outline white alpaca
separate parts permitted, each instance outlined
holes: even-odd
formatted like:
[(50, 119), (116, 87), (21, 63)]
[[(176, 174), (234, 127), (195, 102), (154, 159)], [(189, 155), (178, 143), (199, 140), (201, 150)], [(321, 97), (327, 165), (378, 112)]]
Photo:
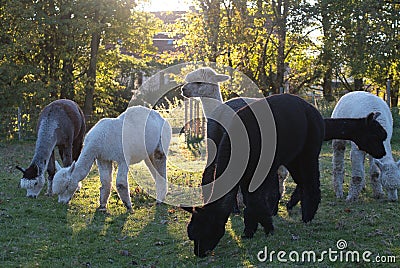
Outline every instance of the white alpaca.
[(116, 181), (116, 188), (121, 199), (128, 210), (131, 211), (132, 207), (127, 176), (130, 164), (134, 164), (144, 160), (151, 173), (156, 185), (156, 196), (157, 202), (162, 202), (165, 198), (167, 191), (166, 166), (166, 159), (171, 137), (171, 128), (167, 121), (162, 118), (156, 111), (140, 106), (136, 106), (129, 108), (117, 118), (105, 118), (100, 120), (87, 134), (84, 141), (84, 146), (80, 156), (70, 167), (64, 168), (59, 167), (53, 182), (53, 192), (58, 195), (58, 201), (62, 203), (68, 203), (76, 190), (79, 182), (85, 178), (88, 174), (94, 161), (96, 160), (100, 175), (101, 184), (100, 193), (100, 205), (99, 209), (105, 210), (110, 195), (112, 178), (112, 161), (118, 162), (118, 171)]
[[(358, 118), (367, 116), (370, 112), (379, 112), (382, 114), (376, 119), (387, 132), (387, 137), (384, 144), (386, 155), (379, 160), (369, 156), (370, 167), (369, 171), (374, 198), (382, 198), (384, 194), (382, 187), (386, 189), (387, 198), (392, 201), (398, 200), (397, 190), (400, 186), (400, 161), (396, 163), (393, 158), (392, 154), (390, 141), (393, 133), (393, 119), (389, 108), (383, 100), (372, 94), (365, 92), (358, 91), (349, 93), (343, 96), (336, 105), (332, 114), (332, 118)], [(351, 150), (352, 178), (350, 182), (349, 192), (346, 201), (352, 201), (357, 200), (360, 193), (365, 185), (364, 162), (366, 153), (358, 149), (355, 144), (351, 141)], [(343, 198), (344, 166), (344, 154), (346, 143), (344, 140), (333, 140), (333, 181), (335, 193), (338, 198)]]
[[(206, 119), (218, 117), (219, 110), (215, 111), (223, 102), (219, 83), (229, 80), (231, 76), (216, 73), (212, 68), (206, 67), (204, 68), (200, 68), (187, 74), (185, 78), (185, 84), (182, 88), (182, 95), (188, 98), (199, 98), (203, 107), (203, 112), (206, 118)], [(233, 110), (237, 110), (248, 104), (258, 100), (257, 98), (240, 98), (242, 101), (238, 99), (234, 100), (236, 103), (228, 104)], [(284, 181), (288, 175), (288, 170), (282, 166), (278, 169), (279, 185), (280, 194), (282, 195), (284, 191)], [(214, 140), (216, 135), (212, 130), (208, 129), (207, 131), (208, 135), (213, 137), (207, 137), (210, 142), (210, 138)]]

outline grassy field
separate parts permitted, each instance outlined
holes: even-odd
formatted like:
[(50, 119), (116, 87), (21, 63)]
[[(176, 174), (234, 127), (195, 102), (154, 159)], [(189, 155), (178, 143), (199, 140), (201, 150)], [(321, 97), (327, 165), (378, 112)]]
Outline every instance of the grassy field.
[[(83, 182), (83, 189), (75, 195), (69, 206), (58, 204), (56, 197), (47, 197), (41, 194), (38, 199), (29, 199), (25, 197), (25, 190), (18, 188), (20, 172), (14, 169), (15, 165), (27, 166), (33, 154), (34, 146), (33, 142), (0, 144), (0, 267), (265, 267), (301, 266), (308, 267), (398, 267), (400, 263), (400, 208), (399, 203), (373, 199), (369, 185), (362, 193), (359, 201), (351, 204), (335, 198), (331, 183), (331, 150), (329, 142), (324, 144), (320, 160), (322, 200), (315, 219), (309, 224), (302, 223), (298, 206), (290, 216), (284, 206), (295, 186), (290, 178), (286, 183), (288, 192), (281, 201), (278, 216), (274, 217), (275, 235), (266, 237), (260, 229), (252, 240), (242, 240), (243, 220), (242, 216), (231, 216), (228, 222), (226, 234), (215, 249), (214, 254), (203, 259), (198, 258), (192, 253), (193, 243), (187, 238), (186, 227), (190, 215), (178, 208), (167, 205), (156, 206), (154, 200), (137, 187), (132, 176), (130, 179), (132, 199), (135, 210), (134, 214), (127, 214), (114, 189), (111, 197), (107, 213), (97, 212), (100, 183), (95, 165), (89, 176)], [(200, 177), (200, 171), (189, 173), (170, 165), (168, 177), (172, 180), (192, 180), (196, 182)], [(278, 261), (276, 252), (273, 256), (274, 261), (259, 262), (257, 255), (267, 247), (268, 255), (273, 251), (285, 251), (286, 255), (280, 257), (289, 261), (285, 263)], [(184, 166), (192, 160), (193, 152), (186, 152), (186, 157), (179, 146), (171, 149), (171, 155)], [(324, 251), (329, 252), (334, 251), (330, 257), (325, 254), (322, 262), (301, 261), (302, 254), (306, 251), (315, 251), (318, 259)], [(358, 251), (362, 262), (362, 253), (369, 251), (371, 263), (355, 263), (349, 254), (346, 263), (345, 252)], [(396, 160), (400, 157), (400, 132), (395, 128), (393, 147)], [(134, 176), (150, 176), (143, 165), (136, 165)], [(395, 256), (398, 264), (376, 263), (377, 258), (388, 260), (387, 256)], [(344, 250), (337, 250), (337, 240), (346, 240), (347, 246)], [(347, 156), (346, 181), (345, 190), (351, 173)], [(289, 257), (296, 258), (295, 251), (299, 253), (299, 262), (291, 262)], [(204, 160), (197, 156), (198, 166)]]

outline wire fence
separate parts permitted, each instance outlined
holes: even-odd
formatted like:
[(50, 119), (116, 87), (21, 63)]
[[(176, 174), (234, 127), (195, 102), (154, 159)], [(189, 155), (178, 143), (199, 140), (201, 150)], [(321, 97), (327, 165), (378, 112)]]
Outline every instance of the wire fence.
[[(188, 140), (200, 140), (204, 138), (206, 134), (206, 121), (203, 114), (201, 104), (198, 100), (189, 99), (169, 109), (157, 110), (170, 124), (174, 134), (184, 134)], [(20, 107), (9, 107), (1, 110), (5, 111), (1, 114), (0, 127), (0, 142), (13, 141), (36, 140), (36, 127), (39, 115), (41, 111), (40, 107), (35, 107), (28, 109), (24, 109)], [(321, 94), (313, 94), (302, 97), (314, 105), (321, 113), (325, 117), (330, 117), (336, 102), (329, 102), (324, 99)], [(93, 125), (97, 122), (89, 122), (88, 127)], [(394, 110), (398, 113), (398, 109), (391, 109)]]
[[(198, 100), (190, 99), (170, 109), (157, 110), (170, 124), (174, 134), (185, 134), (187, 140), (200, 140), (204, 138), (206, 134), (206, 120), (203, 113), (201, 104)], [(13, 107), (4, 109), (0, 123), (0, 142), (11, 141), (17, 141), (32, 140), (36, 139), (36, 128), (38, 119), (41, 109), (36, 107), (28, 110), (20, 107)], [(326, 107), (315, 100), (312, 101), (322, 108), (329, 110), (330, 107)], [(97, 122), (87, 122), (88, 129)]]
[(36, 138), (36, 127), (38, 119), (41, 109), (36, 107), (28, 110), (24, 109), (20, 107), (9, 107), (11, 108), (2, 109), (3, 111), (0, 122), (0, 142), (15, 140), (32, 140)]

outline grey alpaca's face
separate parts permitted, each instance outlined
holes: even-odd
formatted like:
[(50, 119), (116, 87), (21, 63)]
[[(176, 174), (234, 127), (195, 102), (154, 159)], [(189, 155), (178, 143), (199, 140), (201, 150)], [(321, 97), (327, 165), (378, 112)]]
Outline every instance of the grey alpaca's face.
[(184, 85), (181, 90), (182, 90), (182, 94), (183, 96), (188, 98), (195, 97), (207, 97), (214, 96), (218, 91), (219, 93), (219, 89), (218, 85), (210, 83), (202, 82), (192, 82)]
[[(201, 209), (196, 209), (192, 211), (190, 211), (192, 214), (191, 220), (187, 228), (188, 236), (190, 240), (194, 241), (194, 254), (199, 257), (206, 257), (216, 246), (225, 233), (225, 222), (218, 222), (215, 216)], [(190, 210), (184, 209), (188, 211)]]

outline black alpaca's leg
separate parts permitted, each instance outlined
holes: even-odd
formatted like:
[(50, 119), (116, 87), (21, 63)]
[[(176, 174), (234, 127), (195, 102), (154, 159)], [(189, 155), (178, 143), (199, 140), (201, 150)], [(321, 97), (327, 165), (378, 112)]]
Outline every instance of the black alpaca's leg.
[(319, 205), (321, 199), (320, 184), (319, 178), (320, 176), (319, 170), (318, 157), (308, 157), (300, 156), (294, 161), (290, 164), (290, 168), (289, 170), (294, 180), (297, 184), (298, 189), (296, 195), (300, 197), (301, 202), (302, 214), (302, 219), (305, 223), (311, 221), (314, 217)]
[(254, 211), (254, 207), (252, 206), (252, 202), (248, 200), (251, 199), (250, 194), (248, 191), (248, 184), (243, 181), (242, 182), (240, 186), (244, 200), (246, 200), (245, 207), (243, 212), (244, 216), (244, 226), (245, 224), (244, 232), (242, 236), (242, 237), (247, 238), (252, 238), (257, 229), (258, 225), (258, 223), (255, 217), (256, 212)]
[(302, 219), (305, 223), (311, 221), (314, 217), (318, 208), (321, 198), (320, 183), (319, 178), (320, 176), (318, 166), (318, 160), (315, 160), (310, 169), (305, 172), (304, 177), (308, 179), (306, 179), (306, 183), (301, 185), (301, 193), (300, 195), (301, 199), (302, 215)]
[[(252, 193), (244, 193), (244, 196), (246, 196), (247, 203), (246, 207), (244, 211), (244, 222), (245, 226), (244, 233), (244, 237), (248, 238), (252, 238), (257, 229), (259, 223), (263, 226), (265, 234), (273, 234), (274, 227), (272, 221), (272, 212), (270, 208), (270, 200), (268, 195), (271, 193), (261, 188)], [(264, 185), (260, 187), (265, 187)]]
[(268, 204), (267, 204), (271, 212), (272, 217), (273, 216), (277, 215), (278, 211), (279, 201), (281, 197), (281, 195), (279, 189), (279, 181), (277, 172), (270, 172), (268, 185), (267, 192), (267, 200)]
[(243, 237), (246, 238), (252, 238), (254, 235), (256, 231), (258, 226), (258, 222), (257, 222), (255, 213), (251, 207), (246, 207), (244, 210), (244, 225), (245, 225)]
[(293, 193), (292, 194), (290, 199), (286, 205), (287, 210), (289, 211), (293, 209), (293, 207), (297, 205), (297, 204), (301, 199), (300, 193), (301, 193), (300, 189), (297, 185)]

